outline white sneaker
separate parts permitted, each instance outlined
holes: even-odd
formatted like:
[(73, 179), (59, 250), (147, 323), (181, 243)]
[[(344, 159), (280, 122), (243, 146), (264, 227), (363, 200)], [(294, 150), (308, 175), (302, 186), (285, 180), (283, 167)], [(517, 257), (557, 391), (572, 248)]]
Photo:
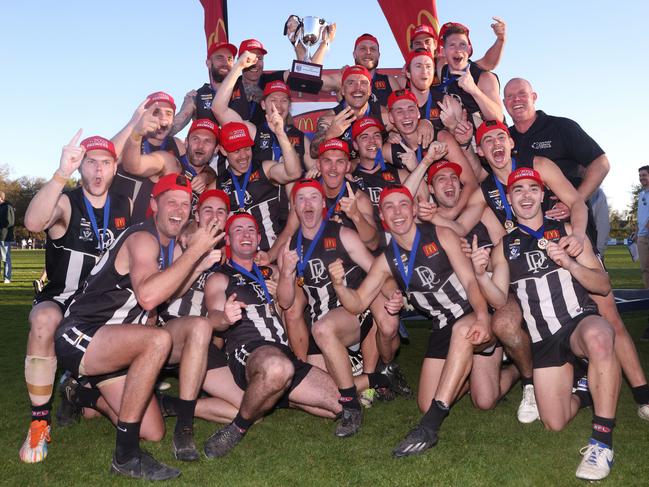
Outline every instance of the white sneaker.
[(580, 452), (583, 456), (581, 462), (576, 471), (576, 477), (581, 479), (590, 480), (600, 480), (606, 478), (609, 474), (613, 463), (614, 451), (606, 445), (591, 438), (588, 445), (582, 448)]
[(643, 404), (645, 405), (638, 406), (637, 411), (638, 416), (642, 419), (646, 421), (649, 421), (649, 404)]
[(534, 386), (531, 384), (527, 384), (523, 389), (523, 394), (521, 402), (518, 409), (517, 415), (519, 422), (527, 424), (539, 419), (539, 415), (534, 393)]
[(6, 284), (10, 284), (12, 282), (8, 279), (4, 279), (4, 283)]

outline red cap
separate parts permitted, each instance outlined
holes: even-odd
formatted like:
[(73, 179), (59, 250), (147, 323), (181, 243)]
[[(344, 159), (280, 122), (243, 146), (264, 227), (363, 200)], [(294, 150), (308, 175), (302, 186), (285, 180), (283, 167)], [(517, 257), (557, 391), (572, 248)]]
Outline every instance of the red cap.
[(409, 67), (412, 61), (417, 57), (424, 56), (430, 58), (433, 62), (434, 64), (434, 59), (433, 55), (430, 51), (423, 49), (417, 49), (413, 51), (410, 51), (406, 57), (406, 61), (405, 66)]
[(228, 122), (221, 129), (221, 144), (227, 152), (233, 152), (246, 147), (250, 147), (254, 145), (254, 142), (250, 136), (247, 125), (240, 122)]
[(433, 27), (425, 24), (419, 24), (414, 30), (411, 37), (412, 40), (422, 35), (429, 37), (433, 37), (437, 42), (439, 38)]
[(391, 194), (396, 193), (400, 193), (406, 195), (410, 200), (414, 202), (414, 199), (411, 193), (407, 187), (399, 184), (394, 184), (396, 185), (392, 185), (384, 187), (379, 196), (379, 207), (385, 198)]
[(473, 52), (472, 46), (469, 35), (469, 29), (464, 25), (460, 23), (454, 22), (447, 22), (440, 27), (439, 37), (443, 42), (446, 36), (451, 34), (447, 34), (447, 31), (451, 28), (456, 28), (460, 30), (465, 31), (464, 34), (466, 35), (469, 46), (470, 51), (469, 52), (470, 57)]
[(259, 41), (255, 39), (248, 39), (241, 42), (239, 49), (240, 54), (246, 51), (250, 51), (257, 50), (261, 51), (264, 55), (268, 53), (264, 48), (263, 44)]
[(226, 221), (224, 230), (227, 235), (230, 227), (237, 219), (244, 218), (251, 220), (255, 225), (257, 232), (259, 232), (259, 227), (257, 222), (255, 218), (249, 213), (243, 211), (239, 211), (232, 214)]
[(336, 138), (332, 138), (327, 140), (320, 144), (318, 151), (319, 156), (325, 152), (331, 150), (337, 150), (345, 152), (349, 157), (349, 149), (348, 144), (340, 139)]
[(344, 83), (347, 78), (351, 75), (359, 74), (364, 76), (371, 82), (372, 77), (369, 71), (365, 67), (358, 65), (348, 66), (343, 72), (342, 77), (342, 83)]
[(352, 139), (354, 140), (360, 135), (368, 129), (372, 127), (376, 127), (381, 131), (385, 130), (383, 124), (378, 120), (376, 118), (367, 116), (355, 121), (352, 126)]
[(290, 98), (291, 94), (290, 89), (283, 81), (279, 80), (275, 80), (270, 82), (265, 85), (263, 92), (263, 97), (266, 97), (272, 93), (277, 92), (281, 92), (286, 94)]
[(501, 121), (485, 121), (477, 128), (475, 136), (476, 142), (479, 146), (483, 137), (489, 132), (493, 130), (500, 129), (504, 130), (509, 136), (510, 134), (509, 130), (506, 124)]
[(175, 113), (176, 107), (175, 102), (172, 96), (164, 92), (160, 91), (159, 92), (155, 92), (151, 94), (147, 97), (147, 101), (144, 108), (149, 108), (153, 104), (157, 102), (160, 103), (165, 103), (169, 104), (173, 109)]
[(114, 145), (111, 141), (100, 136), (92, 136), (83, 140), (80, 144), (87, 152), (95, 150), (102, 150), (110, 153), (113, 158), (117, 159), (116, 151)]
[(507, 181), (508, 193), (512, 185), (521, 180), (530, 179), (536, 181), (543, 188), (544, 184), (539, 172), (531, 168), (526, 167), (522, 167), (517, 169), (510, 174)]
[(366, 33), (364, 34), (363, 34), (357, 38), (354, 45), (354, 49), (357, 49), (356, 48), (360, 42), (365, 41), (369, 41), (373, 42), (377, 44), (378, 47), (379, 43), (376, 37), (370, 34)]
[(230, 199), (228, 195), (223, 191), (219, 189), (213, 189), (209, 190), (203, 191), (200, 196), (198, 201), (197, 210), (199, 209), (206, 200), (213, 197), (221, 199), (226, 205), (228, 213), (230, 210)]
[(306, 178), (305, 179), (301, 179), (296, 182), (291, 190), (291, 201), (294, 201), (296, 195), (299, 190), (308, 187), (310, 187), (318, 190), (325, 199), (326, 197), (324, 189), (319, 181), (314, 179)]
[(418, 104), (417, 100), (415, 96), (411, 91), (407, 90), (398, 90), (391, 93), (388, 98), (388, 109), (390, 110), (395, 103), (401, 100), (409, 100), (413, 102), (417, 105)]
[(151, 195), (154, 199), (166, 191), (175, 190), (179, 190), (187, 192), (191, 196), (192, 192), (191, 183), (186, 176), (176, 173), (171, 173), (160, 178), (153, 188)]
[(453, 170), (458, 177), (462, 174), (462, 168), (459, 164), (445, 160), (439, 160), (430, 166), (427, 172), (427, 180), (430, 184), (433, 178), (436, 173), (443, 169), (449, 168)]
[(192, 132), (196, 130), (203, 129), (212, 132), (215, 136), (218, 143), (219, 137), (220, 131), (217, 125), (209, 119), (196, 119), (192, 124), (188, 132), (188, 138)]
[(237, 49), (234, 45), (227, 42), (215, 42), (210, 45), (207, 52), (207, 58), (209, 59), (216, 51), (224, 48), (229, 50), (233, 57), (237, 55)]

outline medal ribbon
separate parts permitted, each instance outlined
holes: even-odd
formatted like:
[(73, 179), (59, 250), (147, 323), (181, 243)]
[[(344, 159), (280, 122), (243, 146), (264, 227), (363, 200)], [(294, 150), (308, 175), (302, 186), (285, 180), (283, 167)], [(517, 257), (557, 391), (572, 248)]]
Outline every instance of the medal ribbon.
[(107, 196), (103, 209), (103, 232), (100, 234), (93, 208), (90, 202), (84, 194), (83, 197), (84, 202), (92, 228), (98, 242), (100, 253), (105, 250), (104, 240), (107, 230), (110, 212), (110, 195)]
[(404, 267), (399, 248), (396, 243), (396, 239), (392, 238), (391, 243), (395, 257), (398, 269), (403, 280), (407, 291), (408, 291), (411, 278), (413, 273), (415, 260), (420, 238), (420, 232), (418, 227), (415, 236), (408, 258), (408, 266), (407, 273)]
[(161, 244), (158, 236), (156, 234), (160, 247), (160, 261), (162, 266), (162, 270), (163, 270), (171, 266), (173, 262), (173, 258), (175, 243), (175, 239), (171, 239), (168, 247), (167, 248), (167, 255), (165, 256), (164, 248)]
[(374, 159), (374, 164), (372, 168), (373, 171), (377, 166), (381, 166), (381, 171), (385, 171), (386, 169), (385, 161), (382, 153), (382, 149), (379, 147), (377, 151), (377, 153)]
[(534, 230), (527, 226), (520, 223), (518, 223), (518, 227), (522, 230), (530, 235), (536, 239), (537, 241), (544, 238), (544, 224), (542, 224), (540, 228), (536, 230)]
[(269, 292), (261, 271), (255, 263), (253, 263), (252, 268), (255, 275), (252, 274), (244, 268), (239, 265), (235, 262), (231, 260), (230, 263), (236, 270), (247, 277), (251, 279), (261, 286), (264, 292), (265, 297), (267, 304), (272, 304), (272, 298)]
[(169, 138), (165, 138), (162, 143), (159, 147), (155, 148), (151, 145), (147, 139), (143, 140), (143, 153), (145, 154), (149, 154), (157, 150), (161, 150), (166, 151)]
[(309, 245), (306, 254), (302, 257), (302, 249), (303, 235), (301, 227), (298, 232), (296, 243), (296, 250), (298, 257), (298, 262), (296, 266), (298, 277), (303, 277), (304, 269), (312, 254), (324, 231), (328, 220), (329, 219), (323, 220), (314, 238)]
[(245, 174), (244, 179), (243, 187), (241, 187), (239, 183), (238, 178), (232, 171), (230, 168), (228, 168), (234, 185), (237, 197), (237, 201), (239, 206), (239, 209), (243, 210), (245, 206), (245, 196), (247, 187), (251, 173), (252, 169), (252, 162), (251, 162)]

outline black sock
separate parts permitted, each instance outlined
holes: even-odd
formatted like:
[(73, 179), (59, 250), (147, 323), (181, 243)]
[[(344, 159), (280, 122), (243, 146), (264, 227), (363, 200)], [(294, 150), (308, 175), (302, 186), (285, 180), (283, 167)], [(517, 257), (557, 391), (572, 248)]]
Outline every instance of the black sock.
[(81, 407), (87, 407), (95, 409), (97, 402), (101, 395), (100, 390), (93, 388), (89, 388), (81, 386), (76, 389), (74, 396), (74, 402), (76, 406)]
[(357, 396), (357, 391), (356, 386), (352, 386), (352, 387), (344, 389), (339, 389), (340, 395), (339, 403), (345, 408), (352, 409), (361, 409), (361, 406)]
[(241, 432), (244, 433), (252, 426), (253, 422), (252, 420), (249, 420), (242, 417), (240, 411), (236, 416), (233, 421), (233, 424), (237, 427), (238, 427)]
[(649, 404), (649, 385), (645, 384), (640, 386), (631, 388), (634, 399), (636, 404), (640, 405)]
[(582, 408), (590, 407), (593, 405), (593, 401), (592, 396), (589, 391), (580, 390), (576, 390), (574, 393), (580, 400), (580, 404), (579, 409), (584, 409)]
[(115, 458), (118, 463), (124, 463), (139, 454), (139, 437), (141, 422), (129, 423), (118, 421), (116, 429), (116, 441)]
[(527, 385), (533, 385), (533, 378), (531, 377), (524, 377), (521, 375), (520, 379), (521, 387), (523, 388)]
[(388, 387), (390, 382), (387, 376), (383, 374), (377, 372), (367, 373), (370, 388), (377, 388)]
[(45, 420), (47, 423), (51, 423), (50, 412), (51, 404), (51, 400), (46, 403), (42, 405), (36, 406), (32, 405), (32, 421), (41, 420)]
[(597, 441), (605, 444), (612, 449), (613, 447), (613, 438), (612, 436), (615, 425), (615, 418), (604, 418), (594, 415), (593, 414), (592, 427), (592, 432), (591, 437)]
[(177, 419), (175, 430), (177, 433), (181, 430), (186, 427), (192, 428), (195, 409), (197, 400), (183, 400), (179, 398), (174, 402), (176, 403)]
[(432, 432), (437, 432), (445, 418), (447, 417), (450, 411), (450, 407), (442, 403), (441, 401), (433, 400), (429, 409), (420, 420), (420, 424), (426, 429)]

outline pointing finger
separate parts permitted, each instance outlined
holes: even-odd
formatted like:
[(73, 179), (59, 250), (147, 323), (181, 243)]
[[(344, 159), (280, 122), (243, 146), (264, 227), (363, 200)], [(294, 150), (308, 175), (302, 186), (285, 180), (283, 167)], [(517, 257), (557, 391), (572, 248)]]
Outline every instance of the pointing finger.
[(474, 234), (473, 236), (472, 243), (472, 249), (474, 252), (478, 250), (478, 240), (477, 235)]
[(349, 182), (350, 181), (346, 181), (346, 186), (349, 198), (353, 198), (354, 197), (354, 193)]
[(70, 142), (69, 146), (70, 145), (77, 146), (82, 135), (84, 129), (80, 128)]

